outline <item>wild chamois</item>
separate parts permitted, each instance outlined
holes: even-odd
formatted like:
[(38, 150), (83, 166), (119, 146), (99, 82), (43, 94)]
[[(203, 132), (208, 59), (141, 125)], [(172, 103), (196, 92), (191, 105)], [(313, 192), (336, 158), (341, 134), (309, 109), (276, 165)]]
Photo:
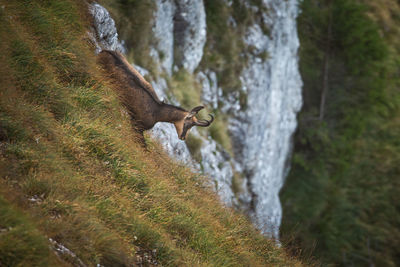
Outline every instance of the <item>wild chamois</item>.
[(169, 122), (174, 124), (179, 138), (184, 141), (190, 129), (194, 126), (208, 127), (214, 119), (210, 113), (211, 120), (200, 120), (195, 117), (198, 112), (205, 107), (198, 106), (189, 111), (179, 107), (164, 103), (163, 101), (160, 101), (153, 88), (125, 58), (122, 54), (113, 51), (103, 50), (99, 55), (99, 61), (115, 82), (115, 86), (119, 93), (122, 102), (128, 110), (135, 128), (143, 138), (143, 131), (150, 129), (158, 122)]

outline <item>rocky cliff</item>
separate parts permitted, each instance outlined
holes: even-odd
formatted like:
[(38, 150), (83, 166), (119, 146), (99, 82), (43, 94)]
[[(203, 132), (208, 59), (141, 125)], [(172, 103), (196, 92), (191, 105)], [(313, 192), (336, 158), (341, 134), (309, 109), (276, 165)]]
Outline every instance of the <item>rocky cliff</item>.
[[(223, 202), (236, 207), (247, 213), (262, 232), (274, 238), (278, 238), (281, 218), (281, 207), (278, 195), (289, 167), (288, 161), (291, 151), (291, 138), (296, 127), (296, 113), (300, 110), (302, 102), (301, 95), (302, 82), (298, 70), (298, 59), (297, 52), (299, 45), (296, 27), (296, 18), (298, 14), (297, 0), (282, 1), (278, 0), (250, 1), (215, 1), (211, 3), (200, 0), (156, 0), (152, 7), (151, 30), (148, 34), (152, 36), (153, 41), (148, 54), (156, 68), (147, 70), (141, 66), (136, 66), (145, 77), (150, 80), (160, 98), (181, 106), (180, 100), (173, 88), (175, 77), (183, 74), (194, 84), (202, 102), (207, 105), (208, 110), (215, 113), (221, 118), (221, 124), (230, 135), (219, 139), (215, 137), (221, 129), (206, 131), (195, 130), (190, 133), (197, 139), (196, 151), (177, 138), (173, 124), (159, 123), (152, 131), (152, 135), (162, 143), (169, 154), (211, 177), (215, 184), (215, 188)], [(105, 8), (95, 3), (90, 8), (94, 21), (94, 34), (98, 48), (127, 51), (133, 48), (123, 46), (123, 40), (118, 39), (114, 21)], [(211, 59), (220, 57), (224, 52), (215, 47), (219, 42), (215, 32), (211, 33), (212, 11), (215, 19), (232, 34), (241, 50), (237, 53), (230, 47), (234, 56), (244, 60), (231, 59), (235, 65), (236, 74), (227, 83), (224, 66), (220, 67)], [(217, 4), (225, 12), (221, 15), (211, 9)], [(246, 17), (238, 15), (238, 8)], [(230, 83), (238, 84), (231, 88)]]

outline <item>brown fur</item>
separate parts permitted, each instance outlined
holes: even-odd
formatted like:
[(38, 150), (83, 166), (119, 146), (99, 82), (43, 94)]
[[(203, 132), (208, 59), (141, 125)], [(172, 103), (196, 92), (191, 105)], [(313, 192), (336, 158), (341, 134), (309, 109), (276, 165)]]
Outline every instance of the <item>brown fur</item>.
[(189, 116), (191, 113), (182, 108), (167, 104), (159, 100), (152, 86), (140, 75), (138, 71), (129, 64), (122, 54), (113, 51), (103, 50), (99, 55), (99, 62), (110, 75), (115, 84), (115, 88), (118, 92), (123, 103), (127, 109), (137, 130), (141, 133), (145, 130), (151, 129), (157, 122), (169, 122), (174, 124), (177, 131), (178, 137), (184, 140), (190, 128), (196, 125), (197, 119), (193, 116)]

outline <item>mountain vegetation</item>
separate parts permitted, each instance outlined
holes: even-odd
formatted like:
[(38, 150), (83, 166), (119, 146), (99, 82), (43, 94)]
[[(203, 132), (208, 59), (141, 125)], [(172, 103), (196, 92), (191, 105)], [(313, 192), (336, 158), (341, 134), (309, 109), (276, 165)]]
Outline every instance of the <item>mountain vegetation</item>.
[(148, 150), (143, 149), (137, 142), (126, 112), (119, 102), (106, 73), (97, 65), (94, 50), (87, 35), (91, 21), (85, 0), (26, 0), (10, 1), (0, 0), (0, 226), (0, 266), (200, 266), (301, 266), (300, 262), (288, 256), (284, 250), (260, 234), (245, 217), (222, 205), (209, 184), (208, 179), (169, 158), (154, 139), (147, 136)]
[(284, 215), (281, 231), (285, 239), (295, 248), (311, 253), (321, 260), (323, 266), (399, 266), (400, 262), (400, 179), (400, 130), (399, 88), (400, 55), (399, 51), (400, 5), (398, 1), (314, 0), (305, 0), (300, 3), (302, 11), (297, 22), (301, 41), (300, 56), (300, 69), (304, 83), (303, 93), (304, 106), (299, 116), (299, 126), (294, 139), (295, 143), (291, 170), (281, 195)]

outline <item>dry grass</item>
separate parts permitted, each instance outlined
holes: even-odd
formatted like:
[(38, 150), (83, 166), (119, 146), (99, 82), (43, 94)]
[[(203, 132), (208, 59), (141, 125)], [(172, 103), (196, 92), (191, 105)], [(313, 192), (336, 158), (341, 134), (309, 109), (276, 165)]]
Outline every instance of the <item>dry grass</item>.
[(84, 6), (80, 1), (38, 1), (0, 1), (6, 7), (0, 10), (1, 59), (0, 66), (0, 240), (0, 263), (9, 266), (63, 266), (76, 265), (77, 259), (67, 255), (57, 256), (49, 246), (49, 237), (65, 246), (87, 265), (124, 266), (147, 261), (169, 266), (300, 266), (299, 262), (289, 258), (284, 251), (259, 234), (244, 217), (222, 206), (208, 186), (205, 178), (196, 174), (167, 157), (155, 142), (146, 152), (136, 142), (129, 120), (96, 64), (92, 48), (84, 41), (87, 23)]

